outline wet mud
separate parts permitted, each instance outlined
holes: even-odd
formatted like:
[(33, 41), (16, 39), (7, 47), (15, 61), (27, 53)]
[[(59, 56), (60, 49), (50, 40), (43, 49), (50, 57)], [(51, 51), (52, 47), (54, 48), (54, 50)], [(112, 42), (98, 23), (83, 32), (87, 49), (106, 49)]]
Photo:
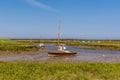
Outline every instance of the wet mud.
[(47, 45), (46, 44), (46, 49), (36, 51), (36, 52), (29, 53), (19, 54), (2, 55), (0, 55), (0, 61), (7, 62), (93, 62), (108, 63), (120, 63), (120, 51), (116, 51), (102, 50), (89, 50), (79, 49), (69, 46), (67, 46), (67, 49), (72, 51), (77, 52), (77, 54), (73, 56), (69, 55), (71, 56), (55, 56), (57, 57), (53, 56), (55, 57), (51, 56), (48, 56), (48, 51), (55, 51), (56, 49), (55, 45), (49, 45), (51, 44)]

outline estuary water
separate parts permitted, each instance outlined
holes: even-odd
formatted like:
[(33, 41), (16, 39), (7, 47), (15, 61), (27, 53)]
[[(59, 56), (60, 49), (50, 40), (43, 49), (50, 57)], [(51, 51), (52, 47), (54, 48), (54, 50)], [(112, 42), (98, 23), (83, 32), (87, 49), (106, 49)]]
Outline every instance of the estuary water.
[[(106, 50), (97, 50), (83, 49), (77, 48), (70, 46), (66, 46), (66, 49), (70, 51), (76, 52), (80, 53), (78, 52), (85, 53), (98, 54), (103, 54), (106, 55), (104, 54), (108, 55), (106, 54), (112, 55), (116, 55), (120, 56), (120, 51), (116, 51)], [(45, 47), (46, 48), (49, 50), (56, 51), (57, 49), (55, 45), (56, 44), (46, 44)]]

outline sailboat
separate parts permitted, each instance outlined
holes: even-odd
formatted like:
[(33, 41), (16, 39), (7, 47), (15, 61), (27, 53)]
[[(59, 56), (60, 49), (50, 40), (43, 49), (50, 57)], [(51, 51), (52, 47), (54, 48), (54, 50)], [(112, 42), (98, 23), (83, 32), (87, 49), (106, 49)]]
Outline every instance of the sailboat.
[(54, 51), (48, 52), (49, 57), (50, 55), (57, 56), (61, 56), (64, 55), (62, 56), (67, 55), (74, 55), (78, 53), (66, 50), (65, 44), (60, 44), (60, 24), (59, 22), (58, 29), (58, 38), (57, 51)]

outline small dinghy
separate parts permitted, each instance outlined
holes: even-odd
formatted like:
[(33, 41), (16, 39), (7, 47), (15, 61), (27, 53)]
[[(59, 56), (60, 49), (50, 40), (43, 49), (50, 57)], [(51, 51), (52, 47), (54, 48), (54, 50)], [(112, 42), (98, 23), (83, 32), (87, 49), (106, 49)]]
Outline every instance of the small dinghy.
[(66, 47), (64, 46), (59, 46), (58, 50), (56, 51), (54, 51), (48, 52), (49, 57), (50, 55), (53, 56), (51, 55), (56, 56), (68, 56), (66, 55), (70, 56), (68, 55), (74, 55), (78, 53), (66, 50)]

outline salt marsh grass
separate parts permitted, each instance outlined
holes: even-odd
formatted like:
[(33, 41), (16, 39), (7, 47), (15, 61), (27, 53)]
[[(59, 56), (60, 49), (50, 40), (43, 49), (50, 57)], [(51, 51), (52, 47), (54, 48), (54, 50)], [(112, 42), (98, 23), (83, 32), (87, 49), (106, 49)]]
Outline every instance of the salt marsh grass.
[(7, 39), (0, 39), (0, 50), (3, 51), (9, 51), (7, 50), (12, 51), (28, 51), (36, 49), (35, 48), (35, 46), (29, 44), (24, 42), (20, 42)]
[(16, 62), (14, 63), (0, 62), (0, 80), (119, 80), (120, 78), (120, 64), (112, 64), (96, 63), (37, 63), (31, 62), (33, 63), (29, 62), (21, 63)]

